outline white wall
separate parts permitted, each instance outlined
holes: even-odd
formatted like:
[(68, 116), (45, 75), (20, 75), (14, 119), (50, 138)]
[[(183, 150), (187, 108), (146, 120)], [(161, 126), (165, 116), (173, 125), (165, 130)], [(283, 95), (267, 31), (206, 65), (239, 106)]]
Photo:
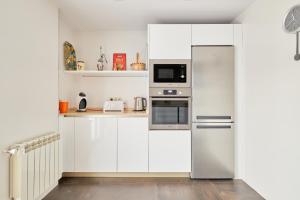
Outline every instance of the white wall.
[[(58, 55), (57, 50), (58, 46), (58, 12), (54, 5), (46, 0), (13, 0), (15, 1), (6, 0), (1, 2), (0, 11), (0, 58), (1, 62), (0, 71), (1, 110), (0, 121), (0, 132), (1, 136), (0, 145), (0, 152), (6, 148), (11, 144), (53, 131), (58, 131), (58, 114), (57, 110), (58, 90)], [(8, 156), (2, 153), (0, 153), (0, 199), (3, 200), (8, 200), (9, 185)]]
[(76, 90), (79, 86), (77, 77), (71, 76), (66, 75), (64, 72), (64, 50), (63, 45), (65, 41), (71, 42), (70, 43), (74, 46), (72, 47), (76, 48), (76, 42), (74, 34), (74, 32), (70, 26), (66, 23), (64, 21), (60, 16), (59, 18), (59, 46), (58, 50), (59, 56), (59, 99), (62, 100), (68, 100), (70, 105), (72, 106), (73, 105), (74, 106), (76, 102), (75, 96)]
[[(139, 52), (141, 56), (141, 60), (146, 63), (147, 53), (147, 31), (133, 31), (111, 30), (91, 32), (72, 32), (72, 34), (66, 34), (66, 23), (61, 30), (62, 40), (59, 42), (63, 43), (65, 38), (73, 41), (77, 56), (77, 60), (84, 60), (86, 64), (86, 70), (97, 70), (97, 63), (100, 53), (100, 45), (102, 45), (104, 53), (107, 55), (108, 62), (105, 66), (104, 70), (112, 70), (113, 53), (127, 53), (127, 70), (130, 70), (130, 64), (133, 63), (137, 52)], [(147, 96), (148, 80), (144, 77), (81, 77), (83, 78), (75, 77), (76, 81), (71, 84), (64, 84), (63, 87), (62, 97), (70, 101), (71, 107), (75, 106), (76, 95), (77, 96), (79, 92), (85, 92), (88, 97), (88, 107), (102, 107), (103, 103), (111, 97), (120, 97), (127, 103), (127, 107), (132, 108), (134, 104), (133, 98), (136, 96)], [(63, 75), (63, 82), (73, 77), (69, 75)]]
[(244, 93), (245, 89), (244, 79), (245, 69), (243, 54), (244, 47), (243, 44), (243, 36), (242, 25), (238, 24), (234, 24), (234, 35), (235, 57), (235, 117), (234, 115), (235, 123), (235, 179), (243, 179), (244, 175), (245, 164), (244, 157), (245, 152), (244, 151), (244, 136), (245, 130), (244, 132), (245, 116), (244, 112), (245, 104), (245, 97)]
[(244, 76), (245, 92), (245, 110), (244, 114), (246, 123), (244, 128), (245, 140), (245, 181), (253, 187), (268, 200), (280, 200), (285, 199), (292, 200), (296, 200), (300, 199), (299, 187), (300, 171), (300, 145), (299, 147), (300, 135), (299, 117), (300, 109), (300, 63), (293, 60), (295, 52), (295, 35), (285, 33), (282, 29), (282, 23), (287, 10), (295, 4), (300, 2), (296, 0), (258, 0), (250, 6), (236, 21), (243, 23), (245, 55), (245, 72)]
[(136, 53), (139, 52), (143, 61), (146, 62), (147, 46), (146, 47), (147, 39), (147, 31), (131, 31), (113, 30), (110, 31), (83, 32), (75, 32), (76, 37), (77, 47), (76, 51), (78, 59), (86, 61), (87, 69), (92, 70), (97, 70), (96, 66), (100, 53), (100, 44), (103, 48), (103, 52), (107, 55), (108, 60), (108, 64), (105, 66), (105, 70), (112, 70), (113, 53), (127, 53), (127, 69), (130, 70), (130, 65), (134, 60)]

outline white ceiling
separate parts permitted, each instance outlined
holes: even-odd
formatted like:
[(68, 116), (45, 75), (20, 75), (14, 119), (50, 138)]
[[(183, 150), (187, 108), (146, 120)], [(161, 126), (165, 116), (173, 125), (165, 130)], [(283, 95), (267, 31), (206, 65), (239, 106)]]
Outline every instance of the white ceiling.
[(122, 29), (128, 30), (139, 29), (146, 30), (147, 24), (156, 23), (229, 23), (251, 4), (255, 0), (56, 0), (61, 12), (61, 17), (76, 30), (81, 31), (88, 31), (114, 29)]

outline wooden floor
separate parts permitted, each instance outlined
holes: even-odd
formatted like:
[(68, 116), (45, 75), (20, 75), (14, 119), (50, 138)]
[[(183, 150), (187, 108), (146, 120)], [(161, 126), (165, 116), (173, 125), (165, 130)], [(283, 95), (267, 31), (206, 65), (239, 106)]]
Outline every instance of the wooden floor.
[(261, 200), (265, 199), (262, 197), (251, 188), (247, 184), (240, 180), (191, 180), (187, 178), (64, 178), (56, 188), (43, 199), (46, 200)]

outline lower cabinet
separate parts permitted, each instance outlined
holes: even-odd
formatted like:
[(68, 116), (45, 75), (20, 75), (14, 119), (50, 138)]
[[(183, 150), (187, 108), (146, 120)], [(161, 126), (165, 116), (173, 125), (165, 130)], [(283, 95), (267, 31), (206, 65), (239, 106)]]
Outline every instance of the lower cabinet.
[(148, 118), (119, 118), (118, 121), (118, 172), (148, 172)]
[(75, 172), (117, 172), (117, 118), (75, 118)]
[(168, 131), (149, 131), (149, 172), (191, 172), (191, 131), (166, 130)]
[(74, 143), (75, 136), (74, 127), (74, 118), (70, 117), (60, 117), (59, 120), (59, 131), (61, 134), (62, 153), (61, 151), (60, 154), (62, 157), (61, 162), (62, 160), (62, 171), (65, 172), (73, 172), (75, 169), (75, 163), (74, 156), (75, 156), (74, 152), (75, 148)]
[(144, 117), (118, 118), (111, 118), (101, 117), (97, 118), (77, 117), (60, 117), (60, 129), (63, 147), (63, 168), (63, 172), (191, 172), (191, 131), (180, 130), (154, 131), (148, 131), (148, 118)]

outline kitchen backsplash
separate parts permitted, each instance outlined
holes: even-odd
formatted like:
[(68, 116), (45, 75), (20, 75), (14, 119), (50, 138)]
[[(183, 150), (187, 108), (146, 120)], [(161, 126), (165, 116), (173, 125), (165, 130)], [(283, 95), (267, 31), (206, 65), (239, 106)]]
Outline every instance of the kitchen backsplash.
[(69, 101), (71, 107), (74, 107), (76, 103), (76, 98), (79, 92), (83, 92), (87, 94), (88, 107), (102, 107), (104, 102), (112, 97), (120, 97), (126, 104), (127, 108), (133, 108), (134, 104), (134, 97), (137, 96), (146, 97), (147, 93), (147, 79), (144, 77), (76, 77), (65, 75), (65, 82), (63, 94), (61, 98)]

